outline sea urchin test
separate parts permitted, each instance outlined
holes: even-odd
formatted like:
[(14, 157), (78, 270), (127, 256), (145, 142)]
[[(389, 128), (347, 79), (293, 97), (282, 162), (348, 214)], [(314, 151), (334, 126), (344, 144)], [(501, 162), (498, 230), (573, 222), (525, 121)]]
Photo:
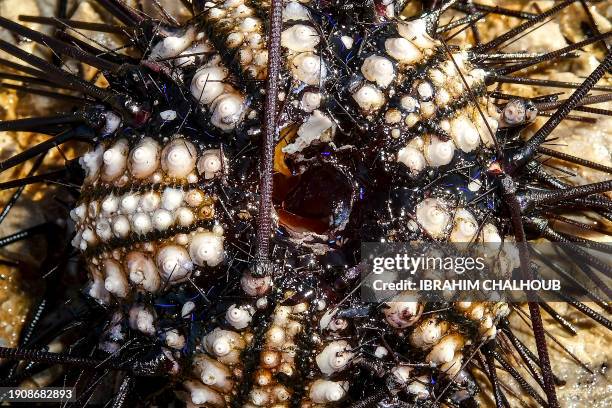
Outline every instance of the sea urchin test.
[[(343, 2), (233, 0), (188, 2), (194, 17), (180, 23), (162, 11), (160, 21), (117, 0), (102, 0), (98, 4), (116, 17), (112, 24), (65, 18), (32, 20), (39, 24), (64, 24), (89, 31), (97, 28), (125, 40), (116, 53), (98, 41), (84, 42), (67, 29), (52, 37), (0, 17), (1, 27), (50, 49), (57, 60), (67, 56), (97, 69), (93, 82), (0, 39), (0, 48), (22, 62), (0, 61), (23, 73), (21, 80), (55, 88), (45, 92), (73, 105), (64, 114), (0, 122), (1, 131), (37, 131), (50, 138), (0, 163), (3, 172), (71, 141), (86, 141), (89, 150), (57, 171), (6, 181), (5, 188), (19, 187), (43, 180), (80, 188), (67, 194), (72, 222), (56, 226), (75, 232), (71, 243), (81, 255), (78, 271), (88, 280), (84, 293), (95, 301), (70, 310), (70, 327), (59, 317), (50, 333), (68, 333), (71, 356), (0, 346), (0, 358), (69, 365), (92, 374), (89, 390), (112, 388), (118, 407), (137, 394), (147, 406), (313, 408), (340, 407), (474, 405), (480, 391), (478, 378), (489, 377), (498, 406), (505, 405), (505, 390), (496, 374), (500, 363), (534, 401), (544, 406), (559, 407), (539, 306), (528, 302), (537, 356), (520, 343), (506, 318), (516, 307), (503, 302), (424, 302), (409, 290), (370, 304), (360, 297), (363, 243), (478, 243), (497, 253), (485, 261), (502, 275), (535, 273), (530, 263), (540, 256), (524, 251), (528, 238), (571, 243), (567, 261), (584, 260), (588, 279), (612, 272), (606, 263), (577, 247), (588, 240), (558, 228), (558, 222), (585, 226), (562, 211), (570, 208), (608, 219), (610, 180), (572, 186), (544, 164), (538, 153), (609, 175), (610, 167), (541, 146), (563, 120), (587, 113), (607, 114), (587, 104), (603, 102), (610, 88), (597, 83), (612, 67), (612, 56), (603, 57), (579, 84), (556, 81), (572, 93), (529, 99), (497, 88), (505, 82), (553, 84), (521, 76), (522, 69), (601, 45), (606, 36), (585, 19), (585, 39), (550, 53), (506, 52), (505, 45), (578, 2), (556, 2), (545, 10), (517, 11), (465, 1), (424, 1), (424, 13), (407, 19), (403, 1)], [(463, 26), (478, 34), (481, 18), (509, 14), (519, 25), (494, 39), (471, 43), (465, 35), (450, 39)], [(515, 351), (535, 378), (538, 391), (507, 360)], [(608, 319), (572, 297), (570, 304), (605, 327), (612, 327)], [(72, 306), (77, 287), (57, 285), (63, 297), (48, 304)], [(42, 232), (40, 227), (3, 239), (3, 246)], [(41, 347), (55, 339), (36, 334), (23, 344)], [(534, 120), (543, 113), (551, 116), (541, 128)], [(447, 24), (438, 24), (451, 13), (463, 14)], [(607, 302), (587, 291), (606, 310)], [(37, 376), (38, 364), (24, 366)], [(101, 375), (113, 375), (113, 381), (98, 381)], [(515, 252), (502, 243), (517, 242)]]

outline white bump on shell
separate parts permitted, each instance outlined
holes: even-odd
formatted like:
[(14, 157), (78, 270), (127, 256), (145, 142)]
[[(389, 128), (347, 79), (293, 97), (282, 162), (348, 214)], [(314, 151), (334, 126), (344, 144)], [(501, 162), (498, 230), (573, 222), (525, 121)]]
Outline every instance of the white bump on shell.
[(142, 306), (138, 305), (132, 307), (129, 312), (129, 316), (130, 326), (134, 329), (136, 329), (147, 335), (151, 335), (155, 334), (155, 325), (154, 327), (155, 318), (154, 313), (150, 310)]
[(192, 143), (183, 138), (178, 138), (173, 140), (165, 146), (162, 152), (161, 162), (162, 168), (171, 178), (185, 178), (188, 174), (192, 172), (195, 167), (197, 156), (197, 151)]
[(221, 171), (223, 166), (223, 163), (220, 149), (210, 149), (204, 151), (197, 164), (197, 168), (199, 173), (204, 175), (204, 179), (211, 179)]
[(176, 56), (192, 44), (195, 39), (195, 30), (190, 27), (182, 36), (169, 36), (163, 39), (156, 44), (151, 51), (149, 59), (154, 61), (158, 61), (167, 58)]
[(185, 226), (185, 227), (190, 225), (194, 222), (195, 218), (195, 217), (192, 211), (188, 208), (184, 207), (179, 207), (181, 208), (176, 209), (175, 214), (177, 224), (181, 226)]
[(416, 175), (426, 167), (426, 163), (425, 158), (421, 152), (413, 147), (407, 146), (398, 151), (397, 157), (397, 161), (405, 165), (409, 169), (411, 174)]
[(252, 32), (257, 30), (261, 25), (261, 21), (257, 18), (251, 17), (246, 17), (239, 26), (239, 29), (243, 32)]
[(103, 269), (105, 277), (104, 285), (106, 290), (116, 296), (122, 298), (126, 297), (129, 292), (129, 284), (120, 264), (116, 261), (111, 259), (106, 259), (103, 263)]
[(419, 320), (423, 309), (421, 304), (412, 298), (415, 297), (409, 293), (407, 294), (401, 293), (403, 294), (398, 295), (391, 299), (391, 301), (385, 303), (385, 307), (383, 310), (386, 320), (393, 328), (403, 329), (413, 325)]
[(231, 371), (223, 364), (205, 355), (198, 355), (194, 360), (195, 373), (199, 375), (200, 380), (206, 385), (211, 387), (218, 391), (222, 391), (227, 392), (231, 390), (233, 384)]
[(271, 279), (269, 276), (261, 277), (255, 277), (248, 273), (244, 273), (241, 279), (241, 286), (245, 293), (250, 296), (263, 296), (270, 290), (271, 286)]
[(465, 116), (459, 116), (451, 121), (451, 129), (450, 133), (453, 140), (458, 148), (465, 152), (471, 152), (480, 145), (480, 136), (474, 124)]
[(267, 65), (268, 57), (268, 51), (266, 50), (258, 50), (253, 53), (253, 63), (257, 66), (264, 67)]
[(413, 97), (409, 96), (404, 96), (400, 99), (400, 103), (403, 109), (410, 113), (415, 112), (419, 109), (420, 106), (418, 100)]
[(161, 284), (161, 280), (156, 266), (152, 259), (148, 256), (141, 252), (133, 251), (127, 254), (125, 258), (125, 263), (130, 281), (141, 287), (146, 291), (153, 293), (159, 289)]
[(176, 209), (181, 205), (183, 201), (183, 197), (184, 193), (181, 189), (166, 187), (162, 193), (161, 202), (161, 207), (167, 210), (172, 211)]
[(161, 199), (158, 193), (152, 191), (142, 194), (140, 201), (140, 207), (143, 211), (147, 212), (151, 212), (160, 207)]
[(172, 213), (164, 209), (159, 209), (154, 212), (152, 217), (153, 225), (156, 230), (163, 231), (169, 228), (173, 223), (173, 217)]
[(416, 205), (416, 219), (420, 226), (424, 228), (426, 232), (435, 238), (440, 238), (445, 234), (450, 222), (450, 213), (445, 204), (442, 200), (435, 198), (427, 198)]
[(112, 194), (110, 194), (102, 200), (101, 205), (102, 214), (115, 214), (118, 209), (120, 199), (117, 197)]
[(201, 205), (203, 203), (204, 199), (204, 194), (199, 190), (194, 190), (196, 189), (188, 191), (185, 195), (185, 201), (189, 206), (193, 207), (197, 207)]
[(435, 44), (432, 38), (427, 33), (427, 25), (426, 20), (423, 18), (405, 22), (398, 22), (397, 29), (400, 35), (421, 49), (433, 48)]
[(423, 81), (418, 84), (417, 89), (418, 94), (420, 99), (426, 101), (430, 101), (433, 97), (434, 93), (434, 89), (430, 83), (426, 81)]
[(109, 182), (114, 180), (123, 174), (127, 165), (127, 158), (129, 147), (127, 140), (123, 139), (120, 139), (110, 148), (103, 153), (103, 162), (101, 178), (104, 181)]
[(192, 238), (189, 248), (189, 253), (194, 263), (200, 266), (207, 265), (213, 267), (222, 262), (224, 258), (223, 241), (223, 237), (211, 232), (201, 232), (195, 234)]
[(183, 383), (183, 384), (190, 393), (190, 398), (193, 405), (198, 406), (202, 406), (204, 405), (217, 408), (223, 407), (226, 405), (224, 400), (222, 396), (211, 388), (198, 382), (194, 381), (187, 381)]
[(246, 328), (249, 324), (252, 318), (250, 311), (246, 308), (237, 306), (235, 304), (230, 306), (226, 312), (226, 319), (230, 325), (236, 329), (240, 330)]
[(350, 350), (349, 344), (344, 340), (337, 340), (329, 343), (315, 358), (317, 365), (323, 374), (329, 375), (342, 370), (347, 366), (354, 354)]
[(240, 32), (231, 32), (226, 38), (226, 40), (225, 45), (230, 48), (236, 48), (240, 46), (244, 41), (244, 34)]
[(421, 60), (423, 56), (420, 50), (408, 40), (404, 38), (390, 38), (385, 41), (385, 48), (388, 55), (389, 55), (398, 61), (405, 64), (412, 64), (417, 62)]
[(121, 199), (121, 209), (125, 214), (129, 214), (134, 213), (139, 203), (139, 198), (138, 194), (125, 194)]
[(152, 231), (153, 227), (151, 219), (149, 215), (145, 213), (136, 213), (132, 218), (132, 228), (134, 233), (142, 235), (142, 234), (146, 234), (151, 231)]
[(286, 48), (292, 51), (299, 52), (314, 51), (320, 40), (318, 33), (315, 29), (307, 25), (300, 24), (296, 24), (284, 30), (281, 35), (281, 45)]
[(182, 246), (172, 245), (166, 245), (159, 250), (156, 257), (156, 262), (163, 280), (169, 282), (175, 282), (185, 279), (193, 270), (193, 264), (186, 250)]
[(116, 237), (121, 238), (125, 238), (129, 234), (130, 230), (130, 225), (129, 221), (127, 217), (122, 215), (120, 215), (113, 218), (112, 224), (112, 228), (114, 233)]
[(240, 120), (244, 111), (244, 99), (236, 93), (226, 93), (216, 98), (211, 107), (212, 112), (211, 123), (215, 126), (223, 130), (230, 130), (236, 127)]
[(309, 85), (318, 85), (326, 75), (326, 69), (325, 64), (322, 63), (320, 56), (317, 55), (311, 52), (303, 52), (294, 57), (291, 62), (290, 66), (293, 77)]
[(184, 347), (186, 342), (185, 337), (180, 334), (175, 328), (165, 332), (165, 337), (166, 345), (171, 348), (179, 350)]
[(283, 13), (283, 21), (299, 21), (301, 20), (306, 21), (310, 21), (310, 14), (307, 8), (295, 1), (290, 1), (285, 7)]
[(444, 141), (440, 140), (436, 135), (430, 135), (424, 149), (425, 157), (429, 165), (437, 167), (448, 164), (451, 162), (454, 156), (455, 147), (452, 140)]
[(95, 231), (97, 236), (103, 241), (107, 241), (113, 237), (113, 234), (112, 229), (110, 223), (106, 220), (98, 220), (96, 224)]
[(322, 97), (321, 93), (317, 92), (312, 92), (306, 91), (303, 95), (301, 99), (301, 105), (302, 109), (306, 112), (311, 112), (318, 108), (321, 103)]
[(389, 59), (376, 55), (371, 55), (365, 59), (361, 67), (361, 71), (365, 78), (384, 88), (391, 84), (394, 79), (395, 75), (393, 64)]
[(138, 143), (134, 149), (130, 153), (128, 163), (128, 167), (132, 175), (137, 178), (144, 178), (149, 176), (155, 172), (159, 167), (160, 153), (161, 149), (158, 143), (153, 138), (146, 137)]
[(202, 67), (197, 70), (191, 82), (190, 89), (192, 95), (203, 104), (208, 105), (213, 102), (215, 98), (222, 94), (224, 90), (223, 80), (228, 76), (228, 72), (226, 68), (218, 66), (212, 66), (210, 67)]
[(324, 404), (338, 402), (345, 396), (348, 389), (348, 381), (337, 382), (319, 379), (310, 386), (310, 391), (309, 396), (312, 401), (317, 404)]
[(369, 84), (364, 84), (354, 93), (352, 95), (353, 98), (363, 111), (372, 112), (377, 110), (381, 108), (385, 101), (383, 93), (373, 85)]

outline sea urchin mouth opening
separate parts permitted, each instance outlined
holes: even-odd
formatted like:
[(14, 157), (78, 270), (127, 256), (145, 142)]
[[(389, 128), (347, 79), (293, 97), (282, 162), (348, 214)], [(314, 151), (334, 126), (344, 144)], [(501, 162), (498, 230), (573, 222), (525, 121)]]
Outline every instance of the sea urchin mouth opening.
[(274, 188), (276, 199), (279, 204), (278, 212), (280, 224), (291, 232), (301, 234), (313, 233), (320, 234), (331, 234), (337, 231), (343, 230), (350, 216), (354, 199), (355, 190), (346, 174), (342, 171), (328, 164), (309, 167), (304, 173), (288, 177), (280, 175), (275, 178)]

